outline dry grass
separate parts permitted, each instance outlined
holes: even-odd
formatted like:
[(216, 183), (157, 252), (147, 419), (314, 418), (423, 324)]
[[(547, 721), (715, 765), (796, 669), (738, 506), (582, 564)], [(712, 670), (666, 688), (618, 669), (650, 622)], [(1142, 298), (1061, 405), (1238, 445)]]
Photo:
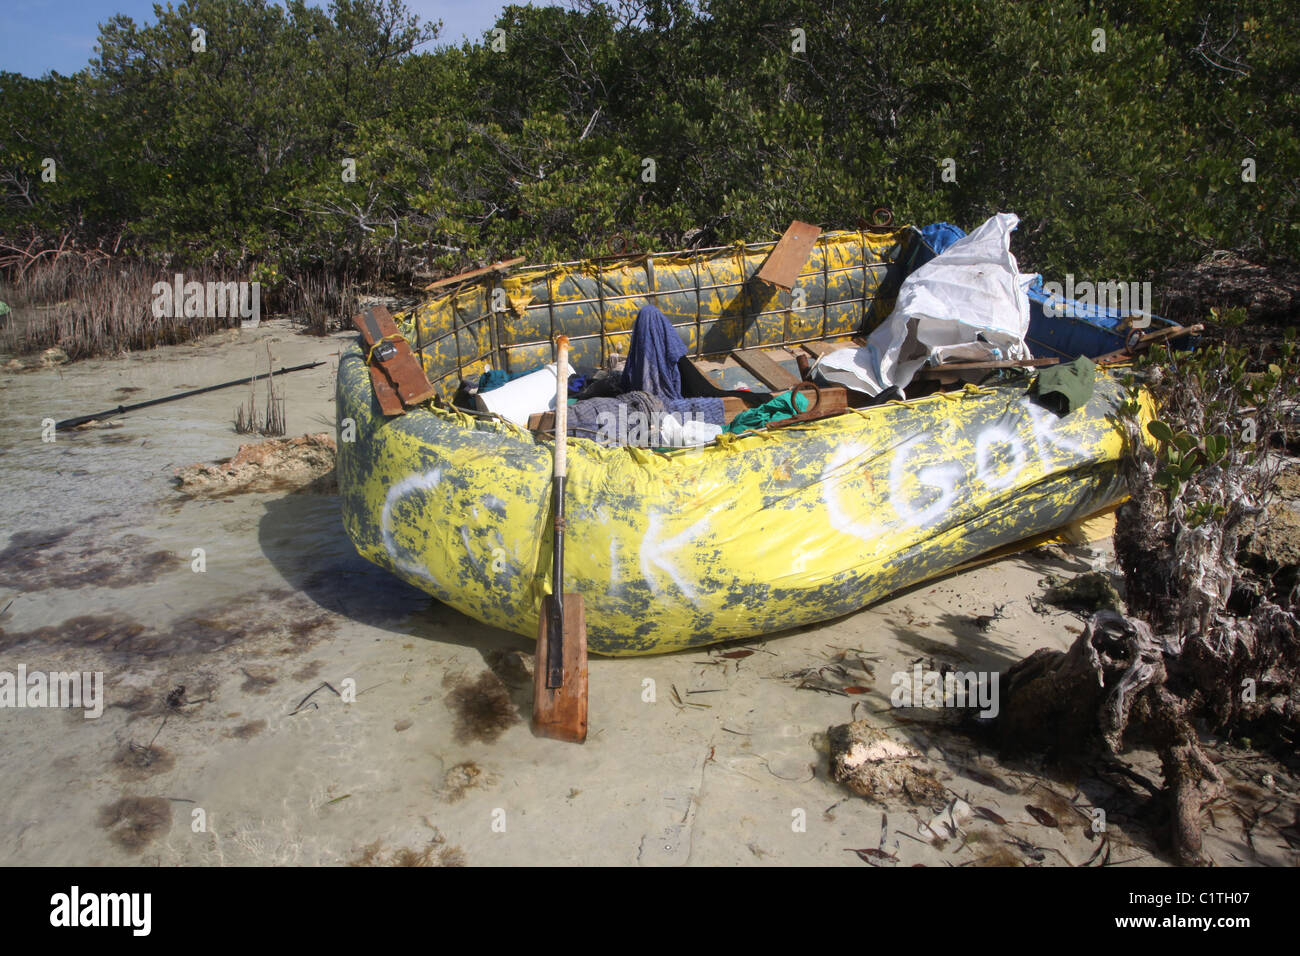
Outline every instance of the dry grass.
[[(0, 349), (17, 354), (30, 353), (58, 346), (73, 360), (176, 343), (239, 324), (239, 317), (205, 318), (154, 315), (154, 283), (172, 281), (175, 270), (144, 260), (67, 252), (59, 257), (36, 259), (21, 269), (9, 268), (0, 286), (0, 298), (13, 309), (0, 332)], [(185, 270), (185, 281), (230, 281), (211, 269)]]
[(309, 334), (326, 335), (334, 331), (350, 327), (350, 317), (360, 311), (358, 300), (358, 288), (353, 275), (347, 274), (340, 276), (331, 272), (315, 272), (305, 274), (294, 282), (287, 305), (295, 320), (301, 323)]
[[(21, 244), (0, 237), (0, 297), (13, 311), (0, 319), (0, 351), (25, 355), (58, 346), (73, 360), (182, 342), (239, 324), (239, 317), (154, 316), (153, 286), (160, 281), (170, 284), (179, 271), (187, 283), (250, 281), (247, 269), (188, 266), (80, 247), (68, 238)], [(350, 317), (358, 311), (362, 277), (375, 278), (370, 272), (316, 266), (289, 277), (282, 286), (261, 288), (262, 317), (286, 313), (309, 334), (324, 335), (349, 327)]]
[(257, 406), (257, 386), (258, 378), (256, 370), (250, 381), (250, 393), (247, 403), (237, 408), (234, 423), (234, 430), (239, 434), (256, 434), (269, 437), (283, 436), (285, 432), (285, 397), (276, 393), (271, 352), (268, 344), (267, 349), (267, 373), (265, 378), (267, 393), (264, 409), (259, 413)]
[[(218, 269), (210, 265), (186, 265), (118, 253), (116, 247), (90, 248), (82, 246), (71, 235), (15, 240), (0, 236), (0, 297), (13, 311), (0, 319), (0, 351), (25, 355), (58, 346), (73, 360), (181, 342), (239, 324), (239, 317), (154, 316), (152, 288), (159, 282), (171, 283), (179, 271), (187, 282), (251, 281), (246, 267)], [(378, 279), (376, 266), (325, 266), (317, 264), (290, 275), (284, 283), (261, 289), (262, 315), (287, 314), (309, 334), (324, 335), (348, 327), (351, 316), (359, 311), (360, 282)]]

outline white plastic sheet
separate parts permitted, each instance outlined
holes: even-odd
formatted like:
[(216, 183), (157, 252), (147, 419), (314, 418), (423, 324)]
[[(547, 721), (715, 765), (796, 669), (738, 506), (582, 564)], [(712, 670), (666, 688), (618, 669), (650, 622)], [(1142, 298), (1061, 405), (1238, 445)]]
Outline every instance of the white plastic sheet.
[(551, 364), (533, 372), (515, 379), (495, 389), (476, 395), (476, 400), (480, 410), (498, 414), (507, 420), (522, 427), (526, 427), (530, 416), (535, 413), (554, 410), (557, 391), (556, 364)]
[(1020, 273), (1010, 249), (1010, 235), (1020, 220), (1012, 213), (998, 213), (903, 280), (894, 310), (869, 336), (866, 346), (841, 349), (823, 356), (818, 367), (827, 380), (876, 396), (893, 385), (903, 390), (923, 365), (957, 361), (993, 361), (1032, 357), (1024, 340), (1030, 320), (1026, 288), (1034, 276)]

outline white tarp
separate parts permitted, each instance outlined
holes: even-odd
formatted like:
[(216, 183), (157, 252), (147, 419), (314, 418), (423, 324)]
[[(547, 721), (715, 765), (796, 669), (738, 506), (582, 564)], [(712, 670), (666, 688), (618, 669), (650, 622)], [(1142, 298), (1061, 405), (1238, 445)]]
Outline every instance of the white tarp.
[(476, 401), (480, 410), (495, 413), (515, 424), (526, 428), (530, 415), (555, 409), (558, 387), (556, 367), (554, 363), (513, 380), (497, 388), (476, 395)]
[(1010, 250), (1010, 235), (1020, 220), (1012, 213), (998, 213), (907, 277), (902, 283), (894, 310), (868, 337), (867, 346), (840, 349), (824, 356), (817, 365), (825, 379), (875, 396), (890, 387), (905, 388), (922, 365), (956, 361), (996, 361), (1032, 357), (1024, 340), (1029, 324), (1029, 303), (1025, 290), (1035, 276), (1021, 273)]

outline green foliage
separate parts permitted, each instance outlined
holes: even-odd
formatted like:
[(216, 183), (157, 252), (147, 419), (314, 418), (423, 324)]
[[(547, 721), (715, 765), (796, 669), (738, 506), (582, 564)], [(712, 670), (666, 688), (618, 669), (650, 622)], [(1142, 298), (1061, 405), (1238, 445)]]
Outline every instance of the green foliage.
[[(773, 236), (795, 217), (842, 228), (886, 205), (904, 222), (952, 221), (969, 227), (999, 209), (1021, 214), (1017, 248), (1024, 269), (1141, 279), (1218, 247), (1300, 260), (1300, 42), (1284, 8), (1193, 0), (1062, 0), (1047, 6), (1003, 0), (702, 0), (660, 0), (565, 7), (507, 6), (497, 21), (507, 45), (430, 46), (434, 34), (394, 0), (333, 0), (327, 11), (300, 0), (183, 0), (143, 26), (119, 15), (103, 25), (96, 60), (73, 77), (0, 75), (0, 235), (75, 233), (86, 242), (124, 239), (124, 247), (171, 257), (277, 268), (365, 263), (400, 272), (417, 256), (440, 268), (516, 253), (539, 259), (605, 255), (615, 233), (645, 249)], [(39, 179), (44, 157), (57, 160), (57, 182)], [(955, 160), (956, 182), (942, 178), (945, 159)], [(1256, 165), (1256, 182), (1241, 178), (1247, 158)], [(195, 27), (205, 30), (206, 50), (194, 50)], [(340, 174), (347, 159), (355, 160), (355, 182)], [(1095, 30), (1105, 30), (1106, 52), (1095, 51)]]
[(1151, 389), (1163, 416), (1146, 423), (1146, 433), (1155, 441), (1156, 455), (1150, 480), (1164, 491), (1170, 511), (1184, 503), (1187, 523), (1194, 528), (1209, 519), (1222, 520), (1231, 502), (1205, 494), (1206, 489), (1222, 482), (1221, 475), (1235, 471), (1252, 475), (1263, 472), (1265, 460), (1275, 456), (1270, 438), (1278, 434), (1284, 444), (1288, 427), (1282, 410), (1300, 396), (1300, 381), (1283, 370), (1298, 367), (1294, 334), (1276, 345), (1272, 362), (1261, 358), (1261, 350), (1218, 343), (1188, 354), (1173, 354), (1159, 347), (1138, 362), (1127, 380), (1128, 400), (1121, 405), (1120, 416), (1137, 423), (1140, 408), (1139, 393), (1142, 383)]

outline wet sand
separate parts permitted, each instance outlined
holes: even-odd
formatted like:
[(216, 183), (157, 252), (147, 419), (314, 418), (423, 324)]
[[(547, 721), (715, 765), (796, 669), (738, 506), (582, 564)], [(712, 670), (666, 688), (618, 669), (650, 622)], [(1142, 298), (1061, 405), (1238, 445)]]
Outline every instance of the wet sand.
[[(531, 641), (478, 624), (361, 560), (342, 531), (335, 495), (270, 493), (188, 500), (171, 479), (183, 465), (229, 457), (246, 441), (230, 424), (247, 391), (238, 387), (132, 413), (107, 426), (41, 439), (41, 423), (247, 375), (272, 346), (276, 367), (323, 359), (326, 365), (276, 380), (287, 398), (287, 436), (334, 431), (333, 376), (343, 335), (322, 340), (297, 334), (281, 321), (188, 345), (37, 371), (0, 373), (0, 464), (7, 492), (0, 506), (0, 669), (103, 671), (108, 705), (98, 720), (67, 709), (0, 709), (0, 863), (27, 865), (417, 864), (820, 865), (1165, 865), (1157, 812), (1138, 785), (1092, 767), (1046, 771), (1034, 761), (1005, 764), (985, 745), (948, 725), (945, 713), (890, 707), (891, 674), (914, 667), (1000, 671), (1038, 647), (1066, 648), (1082, 628), (1076, 614), (1033, 607), (1046, 574), (1070, 575), (1107, 562), (1106, 550), (1042, 548), (920, 586), (864, 611), (818, 626), (705, 651), (625, 660), (593, 659), (590, 672), (591, 734), (583, 747), (536, 739), (529, 733)], [(851, 719), (866, 719), (926, 754), (949, 798), (992, 813), (957, 820), (957, 833), (922, 831), (939, 809), (866, 801), (829, 779), (825, 731)], [(1220, 865), (1296, 865), (1298, 856), (1278, 830), (1297, 819), (1294, 780), (1258, 754), (1215, 747), (1230, 789), (1206, 834), (1206, 852)], [(858, 649), (872, 668), (847, 696), (801, 687), (796, 674), (827, 665), (846, 649)], [(1136, 753), (1137, 771), (1158, 784), (1158, 763)], [(1106, 811), (1105, 841), (1092, 831), (1093, 807)]]

